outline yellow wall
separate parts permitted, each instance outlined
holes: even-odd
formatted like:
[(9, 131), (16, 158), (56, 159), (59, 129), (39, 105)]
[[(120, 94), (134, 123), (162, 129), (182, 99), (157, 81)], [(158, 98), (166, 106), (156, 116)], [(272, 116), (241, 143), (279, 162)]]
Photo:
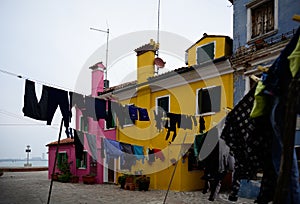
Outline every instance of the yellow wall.
[(148, 78), (154, 75), (154, 62), (155, 52), (153, 51), (149, 51), (147, 52), (142, 54), (138, 56), (137, 65), (137, 78), (138, 84), (142, 83), (147, 81)]
[(196, 54), (197, 48), (206, 44), (213, 42), (215, 42), (215, 59), (225, 56), (230, 56), (232, 51), (232, 47), (231, 43), (229, 43), (225, 36), (221, 36), (217, 37), (215, 36), (209, 37), (210, 36), (206, 37), (200, 41), (196, 43), (187, 50), (188, 54), (188, 66), (192, 66), (197, 64), (197, 60)]
[[(172, 132), (168, 142), (165, 139), (167, 132), (165, 128), (161, 133), (156, 129), (153, 111), (156, 105), (156, 98), (161, 96), (170, 95), (170, 112), (174, 113), (190, 115), (195, 115), (196, 109), (196, 94), (198, 89), (211, 86), (221, 86), (221, 111), (211, 116), (205, 116), (206, 125), (207, 131), (214, 126), (226, 115), (225, 108), (228, 107), (233, 108), (233, 75), (230, 73), (222, 76), (210, 78), (203, 81), (202, 80), (161, 91), (153, 92), (149, 86), (145, 85), (137, 89), (137, 96), (120, 102), (123, 104), (134, 104), (139, 107), (148, 109), (150, 121), (136, 121), (135, 125), (117, 129), (117, 140), (126, 143), (143, 146), (145, 148), (154, 148), (161, 149), (165, 157), (165, 160), (156, 159), (154, 163), (150, 164), (145, 160), (144, 165), (141, 161), (137, 161), (136, 165), (132, 167), (132, 173), (137, 170), (143, 170), (143, 173), (151, 177), (150, 188), (155, 189), (167, 189), (175, 166), (171, 164), (171, 159), (177, 159), (179, 154), (185, 153), (194, 141), (194, 136), (198, 131), (198, 127), (195, 127), (191, 130), (177, 129), (177, 136), (174, 142), (168, 144), (172, 137)], [(171, 187), (171, 190), (183, 191), (198, 190), (203, 187), (203, 182), (201, 178), (203, 171), (188, 171), (188, 159), (183, 163), (180, 158)], [(152, 59), (146, 59), (147, 57), (154, 58), (150, 51), (138, 56), (138, 71), (140, 67), (147, 67)], [(218, 41), (217, 45), (224, 47), (216, 53), (216, 58), (225, 54), (224, 44), (225, 42), (224, 37), (219, 39), (210, 39), (210, 40)], [(206, 38), (196, 45), (208, 43), (209, 38)], [(195, 51), (195, 46), (190, 49), (190, 52)], [(198, 122), (199, 117), (196, 118)], [(185, 145), (182, 145), (183, 141)]]

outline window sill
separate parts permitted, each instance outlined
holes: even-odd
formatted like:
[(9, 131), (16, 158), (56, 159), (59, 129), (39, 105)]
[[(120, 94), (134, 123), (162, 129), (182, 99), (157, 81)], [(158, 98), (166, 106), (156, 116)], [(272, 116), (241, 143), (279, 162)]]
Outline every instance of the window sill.
[(216, 112), (206, 112), (208, 113), (198, 114), (195, 116), (207, 116), (216, 114)]
[(269, 37), (278, 33), (278, 29), (276, 29), (274, 30), (262, 35), (249, 40), (248, 40), (247, 44), (249, 45), (254, 43), (259, 40), (264, 40), (264, 39)]
[(84, 167), (80, 167), (76, 169), (82, 170), (86, 170), (88, 168)]
[(133, 124), (125, 124), (127, 125), (123, 125), (123, 127), (130, 127), (135, 125)]
[(105, 127), (104, 131), (111, 131), (116, 129), (116, 127), (107, 129)]

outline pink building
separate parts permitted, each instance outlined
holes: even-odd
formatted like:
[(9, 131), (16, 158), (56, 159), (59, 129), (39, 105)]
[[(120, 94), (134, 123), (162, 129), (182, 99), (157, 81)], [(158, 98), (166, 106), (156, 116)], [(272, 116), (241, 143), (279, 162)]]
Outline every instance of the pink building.
[[(76, 108), (76, 125), (75, 129), (84, 132), (84, 136), (83, 153), (84, 151), (83, 157), (81, 161), (76, 160), (75, 151), (75, 147), (74, 140), (69, 138), (63, 139), (61, 141), (59, 149), (59, 157), (66, 157), (65, 153), (70, 164), (70, 170), (73, 175), (78, 175), (81, 182), (83, 177), (81, 176), (91, 174), (96, 175), (96, 182), (100, 184), (106, 182), (116, 182), (116, 173), (115, 169), (116, 167), (115, 160), (107, 161), (101, 155), (101, 143), (103, 138), (114, 140), (116, 139), (116, 128), (106, 129), (106, 122), (103, 118), (98, 121), (94, 121), (92, 118), (88, 118), (88, 126), (84, 125), (83, 120), (82, 114), (80, 110)], [(91, 92), (90, 96), (97, 97), (99, 93), (104, 90), (104, 73), (102, 61), (90, 67), (92, 71), (92, 77)], [(52, 172), (55, 156), (57, 142), (53, 142), (47, 145), (49, 149), (49, 168), (48, 175), (50, 179)], [(94, 144), (96, 148), (96, 158), (92, 158), (91, 150), (88, 144), (88, 140), (86, 134), (94, 135), (96, 139), (96, 144)], [(55, 172), (60, 172), (57, 168)]]

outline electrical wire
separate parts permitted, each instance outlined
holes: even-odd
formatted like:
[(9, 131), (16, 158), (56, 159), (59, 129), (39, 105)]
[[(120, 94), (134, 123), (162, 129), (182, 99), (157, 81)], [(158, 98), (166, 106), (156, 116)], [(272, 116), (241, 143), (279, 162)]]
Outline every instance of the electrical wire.
[[(21, 123), (0, 123), (0, 126), (46, 126), (46, 124), (41, 123), (32, 121), (32, 120), (28, 118), (24, 118), (24, 117), (13, 113), (2, 109), (0, 109), (0, 114), (2, 114), (10, 117), (19, 119), (24, 121), (28, 121), (28, 122), (30, 121), (31, 123), (25, 123), (27, 124)], [(58, 125), (59, 124), (53, 124), (49, 127), (56, 129), (57, 129)]]

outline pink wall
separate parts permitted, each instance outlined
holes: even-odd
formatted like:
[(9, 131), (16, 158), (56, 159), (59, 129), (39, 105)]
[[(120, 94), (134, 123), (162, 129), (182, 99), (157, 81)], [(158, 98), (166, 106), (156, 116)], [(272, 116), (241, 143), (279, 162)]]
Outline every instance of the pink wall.
[[(68, 156), (68, 162), (69, 162), (73, 161), (71, 165), (70, 166), (70, 170), (72, 174), (76, 175), (76, 161), (75, 152), (75, 148), (74, 144), (61, 144), (59, 147), (59, 151), (57, 152), (66, 152)], [(58, 146), (54, 145), (50, 145), (52, 146), (49, 146), (48, 159), (48, 168), (49, 166), (48, 175), (48, 176), (50, 180), (52, 173), (55, 159), (56, 147)], [(60, 172), (58, 168), (56, 166), (55, 171), (55, 173), (59, 173)]]
[[(98, 120), (100, 121), (93, 121), (93, 119), (89, 118), (88, 119), (88, 130), (89, 134), (96, 135), (97, 145), (97, 149), (99, 150), (97, 153), (98, 158), (97, 171), (97, 183), (103, 183), (103, 160), (100, 154), (101, 141), (101, 137), (103, 137), (114, 140), (116, 139), (116, 131), (115, 129), (105, 130), (105, 120), (103, 119)], [(103, 69), (99, 68), (100, 69), (96, 69), (92, 70), (91, 94), (91, 95), (95, 97), (98, 96), (98, 92), (102, 92), (104, 89), (104, 74)], [(80, 118), (82, 114), (80, 110), (76, 110), (76, 129), (80, 130)], [(86, 170), (85, 174), (89, 173), (90, 171), (90, 158), (88, 158), (87, 170)], [(89, 151), (89, 147), (85, 137), (85, 146), (84, 148)], [(78, 171), (77, 169), (77, 173), (83, 173)]]
[[(101, 136), (112, 140), (116, 140), (116, 129), (105, 130), (105, 120), (101, 119), (98, 121), (94, 121), (90, 118), (88, 118), (88, 134), (96, 135), (97, 147), (97, 154), (98, 158), (97, 169), (97, 178), (96, 176), (97, 183), (103, 183), (103, 160), (100, 154), (101, 140)], [(70, 167), (71, 173), (80, 177), (80, 181), (82, 181), (82, 176), (90, 173), (91, 169), (91, 159), (88, 155), (87, 162), (87, 169), (77, 169), (76, 167), (75, 144), (64, 144), (59, 146), (59, 152), (63, 151), (67, 152), (69, 162), (73, 161)], [(95, 97), (98, 96), (98, 92), (102, 92), (104, 88), (104, 80), (103, 82), (104, 74), (102, 68), (97, 68), (96, 69), (94, 65), (92, 69), (91, 95)], [(48, 174), (50, 180), (52, 172), (55, 156), (56, 146), (49, 146), (49, 163), (48, 165), (49, 169)], [(80, 123), (80, 118), (82, 114), (80, 110), (76, 108), (76, 123), (75, 125), (77, 130), (81, 130)], [(86, 137), (84, 137), (84, 149), (90, 151)], [(59, 172), (57, 167), (55, 172)]]

